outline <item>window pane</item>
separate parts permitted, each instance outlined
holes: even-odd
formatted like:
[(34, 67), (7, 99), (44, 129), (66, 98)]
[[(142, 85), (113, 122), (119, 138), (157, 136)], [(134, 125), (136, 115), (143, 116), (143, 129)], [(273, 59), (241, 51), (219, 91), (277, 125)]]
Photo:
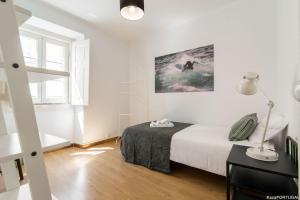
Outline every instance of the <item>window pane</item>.
[(46, 42), (46, 68), (48, 69), (64, 71), (66, 70), (65, 64), (66, 66), (66, 47), (64, 46), (48, 42)]
[(64, 98), (66, 97), (65, 86), (65, 80), (63, 79), (57, 79), (59, 80), (55, 80), (47, 81), (46, 84), (46, 90), (45, 95), (46, 93), (46, 98)]
[(38, 67), (38, 40), (36, 39), (24, 36), (21, 36), (20, 39), (21, 39), (21, 43), (24, 57), (25, 63), (27, 66)]
[(38, 98), (38, 84), (36, 83), (31, 83), (29, 84), (30, 86), (30, 90), (32, 98)]

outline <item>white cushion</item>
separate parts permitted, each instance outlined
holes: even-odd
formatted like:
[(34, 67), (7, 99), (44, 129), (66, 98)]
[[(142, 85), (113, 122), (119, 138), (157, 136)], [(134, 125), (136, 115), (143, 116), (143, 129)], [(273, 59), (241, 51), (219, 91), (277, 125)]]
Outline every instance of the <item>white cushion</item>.
[[(271, 115), (268, 128), (266, 135), (265, 140), (266, 141), (270, 140), (276, 136), (276, 135), (281, 134), (288, 124), (288, 122), (286, 118), (282, 115), (278, 113), (271, 113)], [(258, 125), (256, 129), (253, 134), (249, 137), (249, 141), (255, 143), (261, 142), (266, 124), (267, 119), (267, 115)]]

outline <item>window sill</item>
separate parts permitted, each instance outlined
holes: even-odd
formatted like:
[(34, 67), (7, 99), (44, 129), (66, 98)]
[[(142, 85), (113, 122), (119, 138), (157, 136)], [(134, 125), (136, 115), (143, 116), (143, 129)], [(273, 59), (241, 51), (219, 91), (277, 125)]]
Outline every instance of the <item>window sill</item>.
[(28, 73), (29, 81), (33, 83), (35, 82), (39, 82), (43, 81), (59, 79), (64, 78), (66, 78), (70, 76), (70, 73), (65, 71), (61, 71), (45, 69), (43, 68), (31, 67), (27, 66), (26, 68)]
[(45, 104), (34, 104), (35, 111), (47, 111), (51, 110), (49, 111), (62, 110), (66, 110), (73, 109), (73, 106), (71, 104), (61, 103), (49, 103)]

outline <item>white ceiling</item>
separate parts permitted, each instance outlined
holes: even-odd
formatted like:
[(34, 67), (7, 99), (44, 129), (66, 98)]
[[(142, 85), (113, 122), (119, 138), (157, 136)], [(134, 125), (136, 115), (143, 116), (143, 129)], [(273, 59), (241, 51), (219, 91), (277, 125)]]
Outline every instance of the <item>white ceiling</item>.
[(103, 30), (127, 40), (131, 39), (136, 36), (158, 29), (170, 27), (179, 24), (197, 17), (208, 11), (218, 8), (227, 4), (235, 0), (145, 0), (145, 17), (138, 21), (129, 21), (122, 18), (120, 14), (119, 0), (38, 0), (46, 3), (91, 22)]

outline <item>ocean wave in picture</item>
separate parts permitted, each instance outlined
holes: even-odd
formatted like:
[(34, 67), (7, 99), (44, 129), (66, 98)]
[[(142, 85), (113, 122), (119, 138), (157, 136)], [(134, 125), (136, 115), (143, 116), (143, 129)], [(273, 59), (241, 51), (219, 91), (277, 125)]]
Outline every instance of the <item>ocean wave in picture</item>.
[(187, 92), (193, 92), (214, 91), (214, 45), (209, 45), (203, 47), (167, 55), (155, 58), (155, 92), (158, 93)]

